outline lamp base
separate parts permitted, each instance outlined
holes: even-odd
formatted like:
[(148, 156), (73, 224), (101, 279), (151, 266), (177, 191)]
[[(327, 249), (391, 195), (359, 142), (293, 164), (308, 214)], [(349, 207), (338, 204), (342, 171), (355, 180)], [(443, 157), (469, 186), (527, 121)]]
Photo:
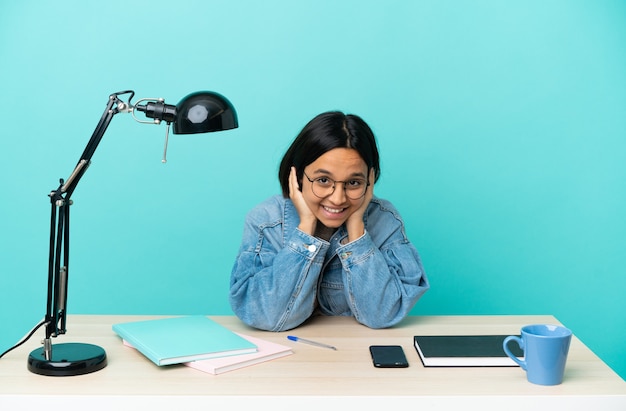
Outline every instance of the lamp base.
[(43, 347), (35, 350), (30, 353), (28, 360), (28, 370), (37, 374), (49, 376), (70, 376), (81, 375), (97, 371), (103, 369), (107, 364), (106, 354), (103, 348), (92, 344), (76, 343), (64, 343), (52, 345), (52, 357), (49, 361), (45, 359)]

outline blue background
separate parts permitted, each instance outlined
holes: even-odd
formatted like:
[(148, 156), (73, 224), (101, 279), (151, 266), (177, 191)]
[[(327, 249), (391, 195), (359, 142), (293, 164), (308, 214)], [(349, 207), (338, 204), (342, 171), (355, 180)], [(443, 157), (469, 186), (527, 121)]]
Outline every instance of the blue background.
[(238, 247), (245, 213), (259, 201), (278, 192), (277, 165), (288, 144), (310, 117), (333, 108), (361, 115), (375, 129), (382, 156), (382, 175), (374, 192), (393, 201), (406, 219), (408, 234), (420, 252), (433, 287), (415, 307), (412, 314), (553, 314), (616, 371), (625, 378), (626, 285), (626, 3), (620, 0), (442, 1), (287, 0), (249, 1), (16, 1), (0, 4), (1, 234), (0, 349), (7, 349), (41, 319), (45, 311), (50, 207), (47, 194), (69, 176), (113, 92), (132, 89), (141, 97), (162, 97), (172, 105), (190, 92), (205, 89), (221, 92), (237, 107), (241, 128), (222, 133), (171, 137), (167, 164), (160, 164), (166, 126), (140, 125), (129, 115), (116, 115), (73, 197), (69, 313), (107, 314), (231, 314), (227, 299), (230, 270)]

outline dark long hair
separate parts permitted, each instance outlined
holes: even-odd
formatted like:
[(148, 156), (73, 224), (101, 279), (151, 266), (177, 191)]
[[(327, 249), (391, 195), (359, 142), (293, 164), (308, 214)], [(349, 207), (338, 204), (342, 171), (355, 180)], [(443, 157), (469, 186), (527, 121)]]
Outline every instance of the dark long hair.
[(318, 115), (305, 125), (286, 152), (280, 164), (278, 175), (284, 197), (289, 198), (289, 175), (292, 166), (296, 168), (298, 181), (302, 187), (302, 181), (304, 168), (313, 162), (323, 154), (335, 148), (350, 148), (357, 151), (366, 164), (369, 170), (374, 169), (374, 182), (378, 180), (380, 174), (379, 155), (376, 141), (373, 133), (369, 126), (358, 116), (337, 111), (330, 111)]

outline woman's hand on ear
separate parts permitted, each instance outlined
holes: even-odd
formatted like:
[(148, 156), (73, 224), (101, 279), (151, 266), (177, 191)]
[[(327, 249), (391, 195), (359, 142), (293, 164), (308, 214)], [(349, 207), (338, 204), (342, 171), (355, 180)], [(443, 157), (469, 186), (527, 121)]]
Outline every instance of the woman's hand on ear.
[(297, 211), (300, 218), (300, 223), (298, 227), (300, 230), (310, 235), (314, 235), (317, 223), (317, 219), (305, 201), (299, 186), (295, 167), (291, 167), (289, 178), (289, 192), (290, 198), (296, 208)]
[(350, 242), (356, 240), (364, 234), (365, 230), (363, 217), (372, 198), (373, 198), (374, 180), (375, 176), (374, 172), (374, 168), (371, 168), (369, 174), (369, 178), (368, 180), (370, 184), (367, 188), (361, 206), (352, 214), (350, 216), (346, 222), (346, 228), (348, 232), (348, 241)]

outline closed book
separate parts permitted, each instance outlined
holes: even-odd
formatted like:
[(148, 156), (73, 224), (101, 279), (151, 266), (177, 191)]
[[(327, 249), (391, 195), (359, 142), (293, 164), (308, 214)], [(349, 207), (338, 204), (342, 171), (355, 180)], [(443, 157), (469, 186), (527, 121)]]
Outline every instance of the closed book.
[(220, 374), (272, 360), (294, 354), (290, 347), (251, 336), (238, 334), (257, 346), (258, 351), (255, 353), (201, 360), (184, 363), (190, 367), (211, 374)]
[(210, 358), (252, 353), (257, 351), (256, 345), (227, 328), (205, 316), (184, 316), (113, 324), (113, 331), (152, 361), (159, 366), (182, 363)]
[[(505, 354), (503, 347), (503, 342), (507, 335), (447, 335), (425, 336), (414, 336), (414, 345), (422, 362), (425, 367), (469, 367), (492, 366), (519, 366)], [(519, 357), (523, 357), (523, 352), (516, 344), (512, 343), (509, 348), (513, 354)]]

